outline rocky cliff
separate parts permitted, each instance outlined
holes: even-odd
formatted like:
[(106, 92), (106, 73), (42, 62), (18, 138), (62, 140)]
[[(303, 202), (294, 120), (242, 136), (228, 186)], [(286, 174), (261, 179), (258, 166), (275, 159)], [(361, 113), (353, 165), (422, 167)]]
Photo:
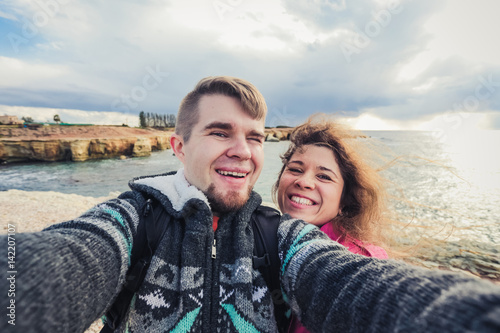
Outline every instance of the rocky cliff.
[(79, 126), (63, 127), (50, 126), (33, 129), (21, 128), (0, 128), (0, 159), (3, 163), (34, 161), (84, 161), (94, 159), (103, 159), (124, 156), (138, 157), (151, 155), (151, 151), (169, 149), (171, 132), (165, 131), (106, 126)]
[(266, 141), (275, 142), (277, 142), (290, 139), (290, 135), (293, 129), (294, 128), (266, 128), (265, 132), (266, 134)]

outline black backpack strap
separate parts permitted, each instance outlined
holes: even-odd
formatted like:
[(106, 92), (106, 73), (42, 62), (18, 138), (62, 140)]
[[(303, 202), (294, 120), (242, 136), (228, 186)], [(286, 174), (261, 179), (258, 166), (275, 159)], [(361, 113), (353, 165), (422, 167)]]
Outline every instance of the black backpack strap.
[(106, 314), (106, 321), (100, 333), (109, 333), (113, 332), (118, 328), (130, 305), (132, 298), (143, 282), (153, 256), (169, 224), (171, 218), (159, 202), (148, 198), (142, 210), (142, 216), (138, 225), (131, 256), (131, 264), (127, 272), (126, 279), (124, 286), (112, 305)]
[(285, 315), (289, 308), (284, 299), (281, 288), (279, 273), (281, 265), (278, 253), (278, 241), (277, 232), (280, 220), (280, 213), (276, 209), (265, 206), (261, 206), (252, 214), (251, 221), (254, 234), (254, 238), (255, 244), (254, 248), (253, 265), (254, 269), (259, 269), (264, 278), (273, 298), (275, 317), (277, 321), (278, 328), (282, 331), (286, 332), (289, 324), (289, 318)]

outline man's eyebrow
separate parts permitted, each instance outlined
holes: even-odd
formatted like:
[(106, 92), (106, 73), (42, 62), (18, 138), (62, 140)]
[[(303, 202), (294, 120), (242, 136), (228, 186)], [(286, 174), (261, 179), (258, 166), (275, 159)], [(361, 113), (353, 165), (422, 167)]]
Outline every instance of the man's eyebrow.
[[(215, 121), (208, 124), (204, 127), (204, 131), (207, 131), (213, 129), (231, 130), (233, 129), (233, 125), (231, 123)], [(251, 136), (265, 137), (265, 135), (263, 131), (253, 130), (251, 130), (249, 134)]]
[(212, 122), (208, 124), (204, 127), (204, 130), (219, 129), (230, 130), (233, 128), (232, 124), (224, 122), (219, 122), (215, 121), (217, 122)]
[(254, 136), (263, 137), (261, 138), (265, 137), (265, 133), (261, 131), (256, 130), (252, 130), (249, 134), (251, 135), (249, 136)]

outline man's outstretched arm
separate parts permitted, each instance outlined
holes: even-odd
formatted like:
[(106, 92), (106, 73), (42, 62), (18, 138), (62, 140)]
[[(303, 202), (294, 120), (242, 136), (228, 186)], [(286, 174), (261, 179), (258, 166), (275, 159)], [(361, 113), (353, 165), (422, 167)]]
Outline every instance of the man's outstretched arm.
[(315, 227), (284, 214), (278, 233), (280, 253), (282, 263), (281, 272), (282, 286), (293, 310), (305, 326), (313, 332), (500, 332), (500, 287), (490, 282), (459, 274), (440, 271), (431, 271), (392, 260), (382, 260), (353, 254), (337, 243), (332, 241)]
[[(9, 268), (7, 253), (9, 239), (8, 235), (0, 237), (0, 247), (5, 255), (0, 256), (0, 266), (3, 272), (0, 284), (1, 288), (0, 306), (4, 312), (0, 327), (0, 332), (82, 332), (96, 319), (103, 315), (105, 309), (110, 305), (122, 286), (129, 263), (133, 237), (138, 221), (137, 207), (133, 204), (134, 200), (119, 200), (115, 199), (99, 205), (88, 211), (77, 219), (52, 226), (40, 232), (13, 235), (15, 242), (15, 255), (14, 266)], [(10, 317), (6, 316), (13, 301), (14, 303), (15, 321), (9, 323)], [(9, 289), (14, 289), (13, 297), (6, 297)]]

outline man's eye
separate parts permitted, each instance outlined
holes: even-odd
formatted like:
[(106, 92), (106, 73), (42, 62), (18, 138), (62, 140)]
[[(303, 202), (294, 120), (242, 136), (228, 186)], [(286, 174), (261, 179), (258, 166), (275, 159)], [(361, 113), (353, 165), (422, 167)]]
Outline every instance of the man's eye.
[(219, 137), (223, 137), (224, 138), (228, 136), (224, 133), (220, 132), (213, 132), (209, 134), (215, 136)]
[(256, 142), (261, 143), (263, 142), (263, 139), (259, 137), (251, 137), (248, 139)]

